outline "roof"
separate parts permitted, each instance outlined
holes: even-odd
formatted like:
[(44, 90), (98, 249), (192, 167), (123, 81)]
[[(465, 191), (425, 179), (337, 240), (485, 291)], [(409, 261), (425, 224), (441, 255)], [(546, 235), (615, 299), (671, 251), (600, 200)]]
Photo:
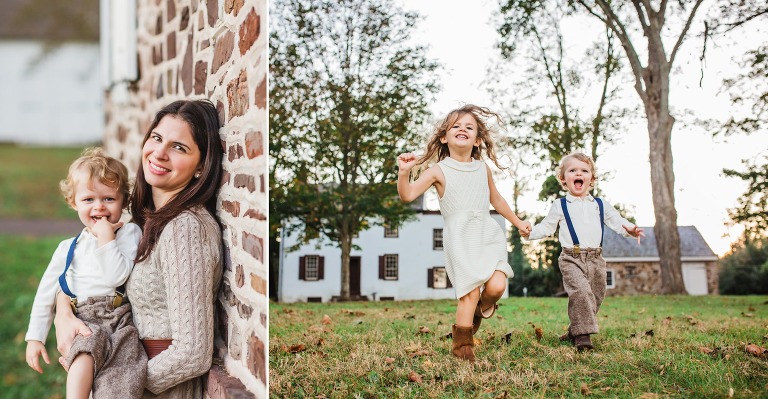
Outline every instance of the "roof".
[(66, 42), (70, 41), (83, 42), (99, 42), (99, 0), (75, 0), (61, 1), (39, 0), (0, 0), (0, 39), (22, 39), (42, 40), (50, 42)]
[[(645, 237), (641, 239), (640, 246), (635, 239), (629, 239), (621, 236), (610, 229), (605, 229), (603, 245), (603, 258), (659, 258), (656, 238), (654, 232), (653, 227), (641, 227), (644, 231)], [(678, 230), (680, 238), (681, 252), (681, 257), (718, 257), (708, 245), (698, 230), (695, 226), (678, 226)]]

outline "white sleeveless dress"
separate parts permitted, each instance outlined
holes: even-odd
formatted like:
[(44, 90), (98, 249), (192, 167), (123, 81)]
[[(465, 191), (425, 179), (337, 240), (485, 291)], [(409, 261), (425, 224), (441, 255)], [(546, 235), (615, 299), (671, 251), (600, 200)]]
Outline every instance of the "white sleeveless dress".
[(474, 159), (470, 162), (460, 162), (448, 157), (438, 163), (445, 177), (445, 192), (439, 200), (441, 213), (444, 219), (443, 241), (445, 265), (448, 276), (455, 289), (456, 297), (460, 298), (488, 281), (496, 269), (502, 271), (508, 278), (513, 276), (513, 272), (507, 261), (507, 245), (505, 232), (498, 222), (491, 218), (489, 209), (490, 199), (487, 170), (484, 162)]

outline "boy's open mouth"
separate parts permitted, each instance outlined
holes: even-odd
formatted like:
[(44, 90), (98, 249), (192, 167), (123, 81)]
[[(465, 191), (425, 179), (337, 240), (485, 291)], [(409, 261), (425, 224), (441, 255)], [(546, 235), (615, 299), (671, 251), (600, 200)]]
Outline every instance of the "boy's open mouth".
[(576, 189), (580, 189), (582, 188), (584, 183), (583, 179), (575, 179), (574, 182), (574, 186)]

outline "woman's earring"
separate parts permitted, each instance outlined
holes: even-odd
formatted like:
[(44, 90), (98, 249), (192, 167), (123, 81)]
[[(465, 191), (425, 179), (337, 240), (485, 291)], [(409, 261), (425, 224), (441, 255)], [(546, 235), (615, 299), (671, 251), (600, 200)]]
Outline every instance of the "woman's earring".
[(194, 177), (196, 178), (200, 178), (201, 174), (199, 171), (195, 173)]

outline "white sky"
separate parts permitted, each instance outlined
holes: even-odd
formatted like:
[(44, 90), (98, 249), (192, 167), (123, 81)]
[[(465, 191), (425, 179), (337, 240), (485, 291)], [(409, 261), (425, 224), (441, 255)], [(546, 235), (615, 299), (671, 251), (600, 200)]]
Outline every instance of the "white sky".
[[(695, 225), (716, 254), (722, 255), (728, 251), (731, 242), (739, 238), (742, 230), (738, 227), (726, 228), (727, 208), (735, 206), (737, 199), (745, 190), (746, 184), (737, 178), (727, 178), (720, 173), (723, 168), (743, 170), (742, 159), (757, 159), (768, 152), (768, 136), (763, 132), (745, 136), (713, 139), (710, 133), (697, 126), (684, 126), (679, 121), (693, 118), (681, 115), (683, 111), (698, 118), (719, 117), (724, 118), (732, 108), (726, 93), (720, 93), (722, 77), (734, 75), (735, 57), (740, 57), (746, 48), (756, 48), (748, 39), (767, 41), (765, 28), (760, 32), (755, 25), (752, 31), (741, 36), (742, 43), (725, 42), (708, 43), (703, 85), (699, 88), (700, 70), (700, 40), (695, 38), (686, 41), (674, 65), (678, 72), (672, 76), (671, 103), (678, 121), (674, 127), (672, 144), (674, 161), (676, 206), (678, 214), (678, 225)], [(441, 77), (442, 91), (437, 94), (435, 104), (431, 107), (435, 115), (442, 117), (450, 110), (467, 103), (483, 105), (498, 111), (499, 104), (492, 104), (489, 95), (481, 86), (491, 59), (496, 57), (497, 34), (489, 22), (497, 2), (486, 0), (468, 2), (456, 0), (437, 1), (425, 0), (402, 1), (406, 9), (417, 11), (425, 17), (414, 36), (415, 41), (429, 46), (429, 57), (437, 59), (444, 67)], [(653, 226), (654, 220), (648, 153), (649, 140), (644, 118), (630, 126), (620, 142), (604, 149), (597, 166), (600, 172), (610, 171), (614, 178), (601, 184), (603, 191), (610, 202), (634, 205), (634, 214), (640, 226)], [(529, 189), (519, 201), (520, 209), (532, 214), (546, 214), (550, 204), (536, 200), (543, 178), (535, 178), (533, 171), (523, 171), (521, 178), (528, 180)], [(495, 181), (501, 193), (511, 202), (512, 194), (511, 178), (501, 179)], [(623, 94), (637, 105), (640, 101), (635, 92), (631, 91)]]

